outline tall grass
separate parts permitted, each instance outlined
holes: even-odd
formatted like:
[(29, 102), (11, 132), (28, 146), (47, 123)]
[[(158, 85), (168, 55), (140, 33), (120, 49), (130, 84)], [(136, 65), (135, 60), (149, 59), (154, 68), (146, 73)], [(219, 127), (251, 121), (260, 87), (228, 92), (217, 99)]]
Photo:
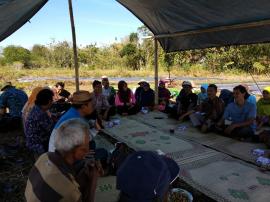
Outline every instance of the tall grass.
[[(13, 67), (4, 66), (0, 66), (0, 83), (3, 83), (5, 81), (11, 81), (15, 85), (20, 88), (22, 88), (28, 92), (30, 92), (34, 87), (39, 86), (51, 86), (55, 84), (57, 79), (54, 77), (66, 77), (73, 78), (75, 74), (74, 69), (66, 68), (59, 68), (53, 67), (49, 68), (27, 69), (17, 69)], [(199, 83), (207, 82), (216, 83), (225, 83), (229, 82), (231, 83), (248, 82), (252, 82), (252, 79), (250, 75), (244, 72), (242, 72), (236, 69), (227, 70), (222, 72), (214, 72), (207, 70), (204, 66), (200, 65), (193, 65), (189, 66), (184, 66), (180, 68), (175, 67), (171, 69), (171, 77), (179, 76), (186, 77), (205, 77), (205, 79), (198, 82)], [(149, 68), (144, 69), (136, 71), (133, 71), (123, 67), (117, 67), (113, 69), (92, 69), (88, 67), (80, 67), (79, 71), (80, 77), (84, 77), (99, 78), (104, 75), (111, 77), (119, 77), (119, 79), (122, 77), (143, 77), (145, 78), (154, 76), (154, 71)], [(52, 79), (42, 81), (26, 82), (22, 83), (17, 80), (23, 77), (48, 77)], [(91, 90), (91, 79), (88, 81), (80, 81), (80, 89)], [(68, 81), (64, 83), (66, 83), (67, 89), (73, 92), (75, 89), (74, 81)], [(255, 75), (256, 81), (269, 81), (268, 77), (264, 75)], [(164, 68), (160, 66), (159, 77), (168, 77), (168, 72), (164, 70)], [(177, 85), (180, 85), (181, 81), (177, 81)], [(215, 80), (209, 79), (214, 77), (218, 79)], [(135, 83), (130, 86), (136, 85)], [(117, 85), (114, 82), (113, 85)]]

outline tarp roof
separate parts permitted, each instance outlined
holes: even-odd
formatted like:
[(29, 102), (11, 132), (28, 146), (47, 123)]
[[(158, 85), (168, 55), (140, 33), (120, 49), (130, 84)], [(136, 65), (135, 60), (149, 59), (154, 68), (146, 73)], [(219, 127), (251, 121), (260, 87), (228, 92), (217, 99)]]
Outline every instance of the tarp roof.
[[(258, 43), (266, 42), (270, 42), (270, 0), (116, 0), (128, 9), (142, 21), (154, 34), (159, 41), (164, 50), (168, 52), (183, 50), (203, 48), (227, 45), (232, 45)], [(29, 20), (48, 0), (0, 0), (0, 42), (14, 32)]]
[(39, 10), (48, 0), (0, 0), (0, 41), (2, 41), (3, 40), (14, 32), (27, 22), (32, 16), (36, 14)]
[(153, 33), (158, 39), (163, 49), (168, 52), (191, 49), (196, 49), (219, 46), (258, 43), (270, 41), (270, 0), (116, 0), (128, 9), (144, 23)]

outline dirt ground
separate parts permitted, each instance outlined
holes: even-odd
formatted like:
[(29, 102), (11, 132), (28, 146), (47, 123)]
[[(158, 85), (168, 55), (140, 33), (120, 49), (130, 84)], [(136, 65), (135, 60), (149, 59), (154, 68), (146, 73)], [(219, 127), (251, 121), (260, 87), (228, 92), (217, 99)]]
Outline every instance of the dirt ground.
[[(28, 174), (34, 162), (32, 155), (28, 152), (24, 145), (25, 145), (24, 136), (23, 131), (12, 131), (14, 132), (0, 133), (0, 202), (21, 202), (25, 201), (24, 196), (24, 192), (26, 184)], [(179, 180), (174, 183), (173, 187), (180, 187), (187, 190), (192, 194), (194, 198), (194, 202), (215, 202), (211, 199), (190, 186), (183, 181)], [(107, 137), (111, 143), (115, 141)], [(101, 136), (106, 137), (106, 135), (104, 134)]]
[(28, 174), (33, 164), (33, 159), (29, 153), (24, 146), (24, 136), (23, 131), (12, 131), (14, 132), (0, 133), (0, 201), (7, 202), (19, 202), (24, 201), (24, 191), (27, 179)]

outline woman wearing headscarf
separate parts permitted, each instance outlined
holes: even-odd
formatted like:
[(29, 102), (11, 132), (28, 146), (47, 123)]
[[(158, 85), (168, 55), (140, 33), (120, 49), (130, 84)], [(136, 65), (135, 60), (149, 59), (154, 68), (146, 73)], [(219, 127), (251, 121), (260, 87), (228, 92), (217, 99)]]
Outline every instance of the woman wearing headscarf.
[(135, 105), (136, 101), (135, 97), (133, 93), (128, 87), (126, 82), (122, 80), (123, 81), (119, 81), (118, 86), (118, 91), (116, 95), (115, 102), (115, 104), (117, 108), (117, 112), (122, 115), (127, 115), (136, 114), (139, 110), (139, 108)]

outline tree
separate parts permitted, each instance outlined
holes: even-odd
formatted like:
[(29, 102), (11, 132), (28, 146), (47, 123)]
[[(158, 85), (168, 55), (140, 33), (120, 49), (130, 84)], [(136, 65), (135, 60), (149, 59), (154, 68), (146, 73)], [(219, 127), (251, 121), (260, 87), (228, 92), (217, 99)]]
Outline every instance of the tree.
[(64, 42), (59, 42), (56, 44), (52, 46), (52, 58), (55, 65), (61, 67), (67, 67), (71, 68), (73, 65), (73, 56), (72, 49), (70, 45), (67, 41), (62, 41)]
[(31, 54), (31, 58), (32, 62), (31, 62), (33, 67), (46, 67), (50, 66), (51, 60), (50, 60), (52, 56), (50, 51), (47, 47), (43, 45), (36, 44), (32, 47)]
[(97, 55), (99, 51), (99, 48), (95, 46), (97, 45), (95, 44), (90, 44), (92, 45), (87, 45), (85, 48), (79, 49), (78, 54), (79, 58), (79, 62), (82, 64), (87, 65), (91, 67), (94, 67), (97, 63)]
[(3, 57), (4, 55), (5, 61), (9, 64), (11, 64), (15, 62), (20, 62), (22, 63), (24, 67), (28, 67), (30, 65), (31, 57), (31, 52), (27, 49), (24, 48), (20, 46), (15, 46), (11, 45), (4, 48), (3, 53)]
[(129, 43), (125, 45), (120, 52), (120, 56), (123, 58), (124, 57), (126, 61), (126, 65), (134, 70), (139, 70), (140, 68), (140, 62), (142, 59), (142, 57), (140, 49), (137, 48), (135, 44), (131, 43)]
[(136, 44), (137, 45), (139, 40), (138, 33), (134, 32), (132, 32), (131, 34), (130, 32), (129, 38), (129, 42), (132, 43)]

